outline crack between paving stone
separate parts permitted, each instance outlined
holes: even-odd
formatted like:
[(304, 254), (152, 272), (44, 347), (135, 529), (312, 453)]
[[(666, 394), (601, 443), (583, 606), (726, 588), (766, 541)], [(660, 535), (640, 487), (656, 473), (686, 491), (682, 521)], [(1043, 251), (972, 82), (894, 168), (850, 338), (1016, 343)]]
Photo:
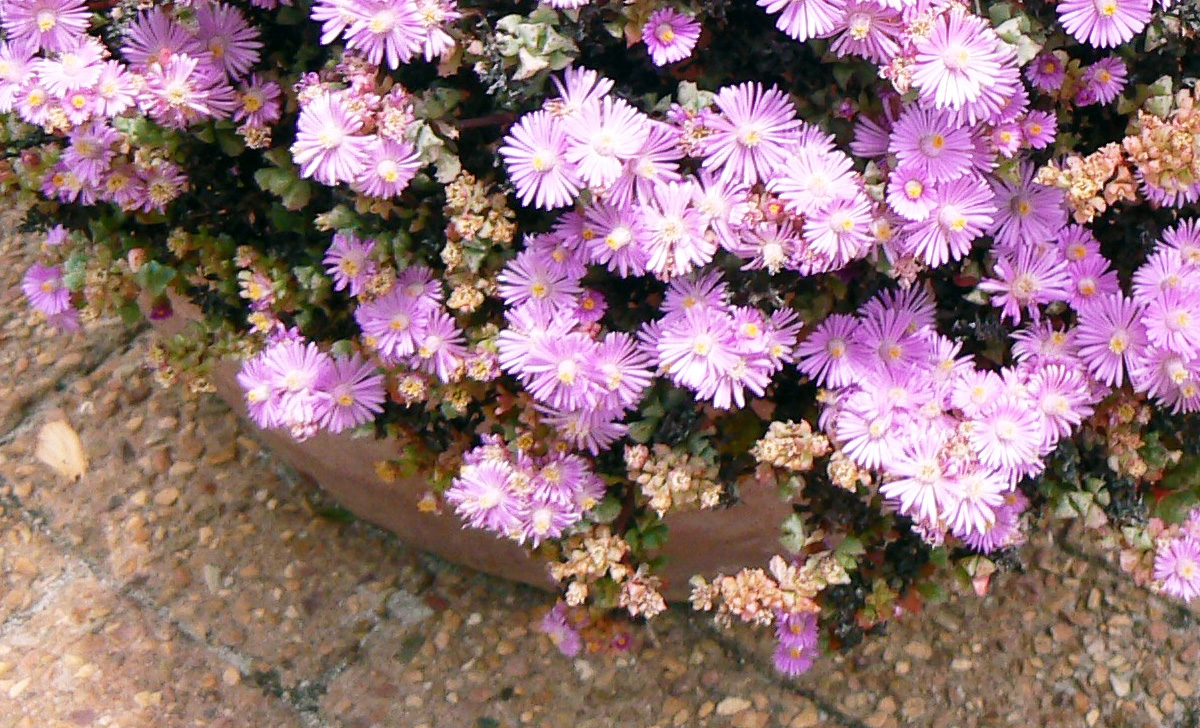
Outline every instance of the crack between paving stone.
[(44, 610), (62, 594), (70, 584), (77, 580), (82, 574), (76, 573), (75, 569), (82, 567), (86, 573), (90, 573), (90, 569), (84, 564), (69, 564), (61, 574), (43, 587), (43, 594), (35, 603), (24, 609), (13, 613), (0, 625), (0, 641), (5, 638), (13, 631), (25, 625), (33, 617)]

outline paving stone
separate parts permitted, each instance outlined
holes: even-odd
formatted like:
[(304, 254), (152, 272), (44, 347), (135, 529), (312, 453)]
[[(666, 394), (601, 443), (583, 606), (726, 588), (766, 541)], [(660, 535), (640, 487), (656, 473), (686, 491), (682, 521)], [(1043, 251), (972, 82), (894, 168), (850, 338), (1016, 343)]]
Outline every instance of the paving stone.
[(77, 575), (47, 607), (19, 625), (8, 625), (0, 642), (0, 711), (6, 725), (15, 728), (50, 728), (88, 725), (133, 727), (200, 726), (227, 728), (298, 727), (304, 724), (290, 707), (252, 686), (225, 683), (220, 676), (229, 666), (147, 610), (117, 594), (90, 575)]
[[(188, 632), (212, 644), (233, 649), (255, 661), (255, 669), (286, 687), (317, 680), (344, 660), (385, 611), (386, 600), (403, 580), (424, 578), (413, 554), (377, 531), (347, 519), (307, 481), (284, 479), (224, 404), (209, 394), (188, 400), (179, 388), (159, 389), (142, 365), (148, 341), (143, 337), (129, 354), (113, 358), (66, 390), (0, 448), (0, 476), (15, 484), (33, 484), (24, 505), (42, 515), (50, 528), (111, 577), (162, 608)], [(91, 464), (80, 483), (68, 483), (31, 458), (39, 423), (64, 414), (78, 431)], [(232, 451), (234, 456), (215, 466), (206, 459)]]
[(45, 536), (35, 531), (10, 510), (0, 515), (0, 626), (16, 615), (23, 614), (45, 599), (63, 578), (68, 564), (68, 556)]

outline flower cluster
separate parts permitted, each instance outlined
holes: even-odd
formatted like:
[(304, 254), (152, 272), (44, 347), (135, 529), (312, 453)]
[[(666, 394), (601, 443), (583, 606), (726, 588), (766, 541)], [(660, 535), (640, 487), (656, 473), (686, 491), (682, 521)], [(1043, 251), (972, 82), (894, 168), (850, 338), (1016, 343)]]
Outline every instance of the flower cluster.
[(320, 430), (339, 433), (370, 421), (381, 411), (386, 397), (383, 376), (375, 365), (359, 355), (336, 357), (323, 352), (315, 343), (305, 341), (292, 331), (281, 335), (258, 355), (246, 361), (237, 375), (238, 382), (245, 392), (249, 415), (262, 428), (286, 427), (298, 439), (305, 439)]
[(189, 9), (155, 8), (139, 13), (125, 32), (118, 59), (106, 46), (86, 33), (88, 15), (82, 2), (7, 2), (4, 26), (11, 39), (26, 38), (27, 23), (38, 29), (36, 42), (0, 41), (0, 113), (13, 111), (24, 121), (67, 136), (67, 145), (44, 175), (43, 194), (67, 202), (112, 203), (126, 210), (161, 211), (186, 188), (184, 171), (162, 153), (133, 148), (127, 134), (118, 129), (118, 120), (137, 112), (167, 128), (182, 130), (207, 120), (230, 119), (243, 122), (242, 134), (262, 140), (280, 116), (280, 89), (277, 82), (248, 73), (259, 58), (258, 32), (237, 8), (218, 2), (202, 2)]
[(1028, 503), (1015, 486), (1022, 478), (1040, 473), (1043, 458), (1089, 414), (1106, 390), (1087, 376), (1087, 369), (1071, 354), (1072, 336), (1046, 323), (1030, 325), (1016, 349), (1019, 362), (998, 372), (977, 368), (972, 356), (960, 356), (960, 345), (935, 332), (932, 301), (922, 291), (913, 288), (908, 294), (882, 296), (871, 301), (857, 317), (837, 315), (825, 320), (800, 347), (800, 369), (833, 392), (821, 418), (821, 425), (844, 455), (860, 467), (878, 470), (883, 475), (878, 491), (903, 514), (911, 517), (925, 538), (937, 544), (949, 532), (984, 553), (1020, 542), (1019, 516)]
[(521, 543), (536, 546), (546, 540), (559, 538), (597, 504), (604, 493), (604, 484), (580, 455), (556, 452), (540, 457), (509, 448), (499, 436), (484, 437), (484, 443), (464, 455), (462, 469), (444, 495), (469, 527), (487, 530)]
[(346, 56), (336, 73), (324, 80), (314, 75), (306, 76), (298, 91), (301, 108), (296, 124), (296, 136), (290, 150), (293, 159), (300, 167), (301, 176), (313, 178), (325, 185), (347, 184), (358, 193), (371, 198), (389, 199), (401, 195), (422, 165), (417, 150), (407, 137), (413, 121), (412, 100), (408, 90), (389, 81), (379, 84), (377, 68), (353, 56)]
[(461, 17), (454, 0), (403, 0), (383, 3), (370, 0), (318, 0), (311, 8), (311, 20), (321, 24), (321, 43), (330, 44), (342, 39), (347, 49), (360, 54), (375, 66), (387, 65), (392, 70), (421, 56), (428, 61), (448, 54), (454, 48), (454, 40), (447, 31), (449, 24)]

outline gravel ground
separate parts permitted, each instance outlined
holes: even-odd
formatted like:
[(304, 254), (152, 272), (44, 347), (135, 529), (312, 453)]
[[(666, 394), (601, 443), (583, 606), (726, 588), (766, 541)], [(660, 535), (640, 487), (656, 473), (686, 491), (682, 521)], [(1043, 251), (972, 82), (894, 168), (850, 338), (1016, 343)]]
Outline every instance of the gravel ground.
[[(0, 247), (0, 366), (16, 374), (0, 381), (0, 726), (130, 726), (499, 728), (503, 726), (730, 726), (737, 728), (829, 726), (1195, 726), (1200, 724), (1200, 652), (1195, 613), (1131, 585), (1086, 539), (1039, 534), (1024, 552), (1024, 571), (999, 576), (989, 597), (960, 596), (892, 625), (887, 635), (822, 661), (798, 681), (782, 680), (770, 667), (770, 640), (751, 629), (718, 630), (708, 617), (675, 610), (645, 627), (612, 622), (578, 659), (564, 658), (536, 628), (553, 597), (423, 556), (339, 510), (312, 485), (275, 461), (219, 400), (156, 388), (142, 364), (150, 335), (108, 321), (72, 338), (55, 335), (26, 313), (16, 284), (29, 259), (27, 242), (8, 237)], [(40, 428), (57, 419), (77, 430), (90, 464), (81, 481), (70, 483), (33, 458)]]

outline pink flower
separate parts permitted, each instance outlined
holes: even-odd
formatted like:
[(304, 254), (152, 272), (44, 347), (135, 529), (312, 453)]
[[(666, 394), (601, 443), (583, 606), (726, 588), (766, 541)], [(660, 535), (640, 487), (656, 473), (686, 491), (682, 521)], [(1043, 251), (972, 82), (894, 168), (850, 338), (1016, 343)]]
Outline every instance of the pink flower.
[(262, 45), (259, 39), (259, 30), (249, 23), (238, 9), (219, 2), (198, 5), (195, 16), (196, 26), (195, 42), (207, 50), (215, 65), (221, 68), (234, 80), (246, 75), (252, 66), (258, 62)]
[(361, 51), (372, 64), (381, 65), (386, 61), (389, 68), (397, 69), (401, 63), (406, 63), (423, 51), (426, 29), (417, 10), (416, 4), (410, 0), (401, 0), (394, 2), (387, 0), (355, 0), (347, 5), (353, 19), (344, 35), (347, 49)]
[(598, 189), (605, 189), (621, 176), (624, 163), (636, 157), (649, 136), (651, 124), (647, 117), (622, 99), (606, 95), (600, 102), (585, 105), (577, 116), (567, 119), (564, 129), (568, 142), (565, 159), (575, 166), (576, 173), (583, 182)]
[(701, 27), (698, 21), (671, 8), (665, 7), (656, 11), (651, 15), (642, 29), (642, 37), (647, 46), (654, 64), (660, 66), (680, 61), (690, 56), (700, 36)]
[(382, 411), (386, 396), (383, 377), (375, 366), (356, 354), (346, 358), (334, 358), (331, 366), (325, 369), (315, 386), (328, 399), (319, 425), (330, 432), (337, 433), (369, 422)]
[(90, 13), (84, 0), (7, 0), (0, 16), (0, 24), (9, 40), (17, 39), (49, 52), (61, 51), (67, 49), (84, 35), (90, 23)]
[(990, 226), (997, 211), (994, 201), (994, 194), (985, 181), (974, 175), (966, 175), (937, 187), (930, 215), (927, 220), (907, 223), (897, 245), (932, 267), (936, 267), (952, 260), (958, 260), (967, 254), (973, 241)]
[(704, 168), (718, 170), (722, 178), (740, 181), (748, 185), (771, 179), (777, 169), (786, 166), (787, 151), (802, 123), (795, 115), (794, 107), (784, 92), (774, 87), (764, 90), (759, 83), (744, 83), (734, 86), (726, 86), (718, 91), (715, 101), (722, 114), (711, 122), (712, 133), (704, 140)]
[(1060, 22), (1065, 30), (1079, 41), (1100, 48), (1114, 47), (1132, 39), (1150, 21), (1152, 0), (1061, 0), (1057, 6)]
[(1003, 57), (997, 48), (999, 40), (987, 22), (969, 13), (960, 6), (954, 6), (934, 20), (932, 32), (915, 40), (916, 57), (912, 73), (914, 87), (920, 89), (922, 100), (932, 107), (958, 109), (982, 97), (986, 86), (992, 83), (1001, 75)]
[(303, 106), (298, 119), (296, 139), (291, 148), (292, 157), (300, 167), (302, 177), (311, 177), (327, 185), (333, 186), (343, 182), (353, 182), (368, 164), (371, 138), (360, 134), (363, 124), (359, 115), (351, 111), (341, 99), (328, 92), (323, 92)]
[(1200, 596), (1200, 540), (1186, 536), (1169, 539), (1159, 546), (1155, 555), (1153, 570), (1153, 579), (1157, 582), (1162, 592), (1184, 601), (1191, 601)]
[(704, 234), (705, 228), (702, 217), (693, 204), (694, 188), (692, 182), (682, 183), (670, 182), (656, 185), (652, 202), (641, 207), (649, 257), (645, 268), (664, 279), (683, 275), (711, 261), (717, 250), (716, 242)]
[(61, 270), (59, 266), (45, 266), (35, 263), (27, 271), (22, 281), (22, 290), (32, 306), (47, 316), (52, 316), (65, 312), (70, 306), (70, 292), (63, 284), (61, 277)]
[(351, 233), (339, 233), (334, 234), (332, 242), (323, 259), (327, 274), (334, 278), (334, 290), (349, 290), (350, 296), (359, 296), (367, 282), (377, 272), (377, 266), (370, 256), (376, 243), (373, 239), (361, 240)]
[(776, 22), (777, 27), (792, 38), (802, 42), (811, 38), (824, 37), (833, 33), (844, 16), (845, 0), (757, 0), (757, 5), (763, 8), (769, 13), (781, 13)]
[(1001, 319), (1011, 319), (1014, 325), (1020, 323), (1023, 309), (1035, 323), (1040, 317), (1039, 306), (1070, 298), (1066, 263), (1054, 248), (1043, 254), (1033, 247), (1021, 247), (1018, 252), (1001, 251), (995, 265), (996, 279), (986, 279), (979, 284), (979, 290), (992, 294), (992, 305), (1001, 308)]
[(367, 160), (352, 186), (357, 191), (368, 197), (387, 199), (398, 197), (407, 187), (421, 167), (419, 156), (415, 148), (409, 142), (397, 142), (375, 135), (371, 135), (369, 144), (366, 148)]
[(524, 116), (512, 129), (499, 150), (509, 176), (512, 180), (522, 204), (548, 210), (573, 203), (581, 185), (575, 166), (566, 160), (568, 138), (561, 122), (545, 110), (538, 110)]
[(1140, 305), (1118, 293), (1101, 299), (1094, 305), (1080, 311), (1076, 335), (1080, 358), (1094, 379), (1107, 386), (1119, 387), (1124, 381), (1126, 368), (1134, 361), (1146, 344), (1145, 326), (1141, 321), (1142, 309)]

